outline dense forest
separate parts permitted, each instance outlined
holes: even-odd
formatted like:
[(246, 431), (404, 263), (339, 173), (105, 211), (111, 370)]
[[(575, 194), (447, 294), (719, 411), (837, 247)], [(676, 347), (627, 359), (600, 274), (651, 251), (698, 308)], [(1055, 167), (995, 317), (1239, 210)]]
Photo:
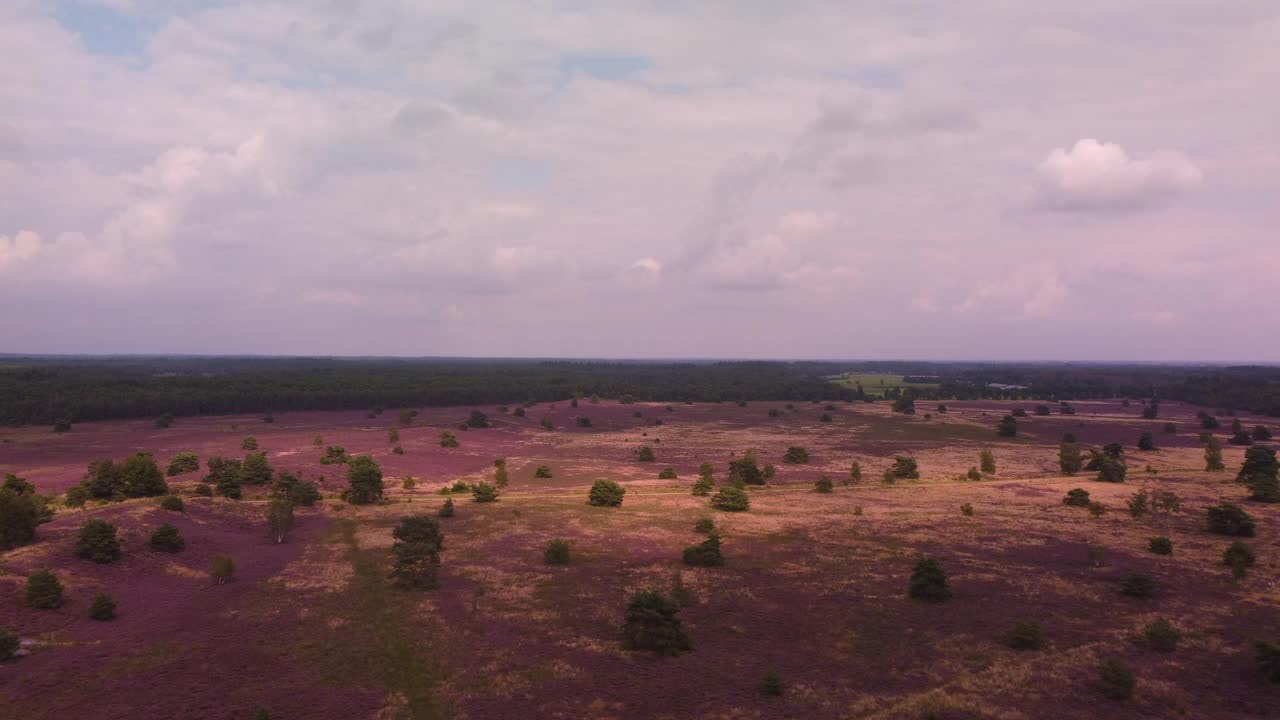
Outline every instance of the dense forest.
[[(1280, 416), (1280, 367), (1246, 367), (1072, 364), (1009, 364), (888, 362), (601, 361), (597, 360), (196, 357), (0, 357), (0, 423), (18, 425), (122, 418), (301, 410), (472, 405), (564, 400), (574, 396), (597, 396), (642, 401), (859, 400), (858, 389), (838, 386), (830, 378), (846, 372), (881, 373), (936, 377), (937, 387), (899, 391), (923, 399), (968, 399), (994, 397), (1057, 400), (1114, 397), (1181, 399), (1216, 408), (1239, 409)], [(1024, 386), (1026, 389), (991, 388), (996, 384)]]

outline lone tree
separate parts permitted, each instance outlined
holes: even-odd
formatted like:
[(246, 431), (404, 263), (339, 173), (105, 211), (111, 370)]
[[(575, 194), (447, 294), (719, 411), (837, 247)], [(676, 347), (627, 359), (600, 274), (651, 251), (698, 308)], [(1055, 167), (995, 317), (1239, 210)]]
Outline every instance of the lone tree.
[(1141, 432), (1141, 434), (1137, 444), (1137, 448), (1142, 451), (1151, 451), (1155, 449), (1153, 434), (1148, 431)]
[(724, 560), (721, 550), (721, 541), (719, 535), (713, 531), (704, 542), (686, 547), (683, 552), (683, 561), (685, 565), (697, 567), (715, 567), (724, 565)]
[(711, 498), (710, 506), (715, 509), (731, 512), (742, 512), (749, 510), (750, 502), (748, 494), (742, 489), (731, 486), (724, 486)]
[(730, 460), (728, 478), (730, 484), (739, 488), (746, 485), (764, 485), (767, 481), (757, 463), (757, 458), (755, 450), (748, 450), (741, 459)]
[(998, 435), (1002, 437), (1015, 437), (1017, 434), (1017, 421), (1013, 415), (1005, 415), (1001, 420), (998, 427)]
[(678, 477), (676, 471), (671, 467), (666, 467), (658, 473), (658, 479), (677, 479)]
[(815, 492), (825, 494), (829, 494), (833, 492), (834, 485), (831, 479), (823, 474), (815, 483), (814, 488)]
[(984, 448), (980, 454), (980, 469), (983, 474), (993, 475), (997, 472), (997, 468), (993, 452), (990, 448)]
[(1223, 461), (1221, 444), (1216, 437), (1209, 435), (1206, 441), (1204, 455), (1206, 465), (1205, 469), (1209, 472), (1217, 472), (1225, 469), (1225, 465)]
[(55, 609), (61, 607), (64, 601), (62, 585), (56, 576), (50, 570), (42, 569), (33, 572), (28, 576), (25, 595), (27, 606), (37, 609)]
[(861, 466), (859, 462), (855, 461), (851, 463), (849, 477), (849, 482), (856, 484), (862, 482), (863, 476)]
[(643, 462), (656, 462), (656, 454), (652, 446), (641, 446), (637, 451), (636, 456), (638, 461)]
[(453, 517), (455, 514), (455, 506), (452, 498), (447, 498), (443, 505), (441, 507), (438, 513), (439, 517)]
[(114, 619), (116, 615), (117, 606), (112, 596), (106, 593), (98, 593), (94, 598), (90, 606), (88, 613), (88, 617), (94, 620), (101, 621), (108, 621)]
[(588, 504), (597, 507), (618, 507), (622, 504), (626, 489), (616, 481), (602, 479), (594, 482), (588, 493)]
[(544, 549), (544, 563), (550, 565), (569, 565), (571, 557), (571, 545), (566, 539), (553, 539), (547, 543)]
[(1096, 455), (1090, 464), (1098, 470), (1097, 480), (1103, 482), (1122, 483), (1126, 480), (1127, 466), (1122, 456), (1117, 457), (1105, 452), (1100, 455)]
[(289, 531), (293, 528), (295, 522), (293, 502), (287, 497), (276, 497), (270, 501), (266, 509), (266, 519), (272, 536), (277, 544), (283, 543)]
[(895, 456), (894, 464), (890, 468), (895, 479), (916, 479), (920, 478), (917, 462), (914, 457), (908, 456)]
[(660, 655), (673, 656), (691, 649), (691, 644), (678, 616), (679, 608), (675, 603), (655, 591), (642, 591), (633, 595), (627, 607), (623, 629), (623, 645), (625, 649), (639, 651), (650, 651)]
[(369, 504), (383, 500), (383, 475), (380, 466), (371, 456), (361, 455), (351, 458), (348, 464), (347, 477), (350, 487), (346, 494), (347, 501), (353, 504)]
[(400, 587), (411, 589), (432, 589), (438, 586), (439, 553), (443, 550), (443, 538), (438, 521), (426, 515), (405, 516), (392, 533), (396, 541), (393, 546), (394, 560), (392, 577)]
[(1255, 519), (1237, 505), (1229, 503), (1223, 503), (1219, 505), (1207, 508), (1207, 529), (1213, 533), (1230, 536), (1253, 537), (1256, 529)]
[(8, 549), (31, 542), (36, 538), (36, 527), (52, 520), (53, 516), (52, 509), (48, 507), (48, 498), (36, 494), (30, 484), (10, 474), (3, 487), (0, 487), (0, 551)]
[(90, 560), (97, 563), (106, 564), (114, 562), (121, 557), (122, 552), (119, 542), (115, 525), (100, 519), (92, 519), (85, 522), (81, 527), (75, 551), (75, 555), (80, 558)]
[(1234, 579), (1238, 581), (1243, 579), (1247, 575), (1248, 569), (1254, 565), (1256, 560), (1254, 552), (1251, 547), (1240, 541), (1234, 541), (1225, 551), (1223, 557), (1223, 564), (1230, 567)]
[(494, 486), (484, 482), (477, 482), (472, 487), (473, 501), (478, 503), (497, 502), (499, 494)]
[(465, 424), (470, 428), (481, 429), (490, 427), (487, 417), (484, 413), (477, 410), (472, 410)]
[(1063, 503), (1066, 505), (1076, 507), (1089, 507), (1091, 501), (1089, 492), (1081, 488), (1076, 488), (1069, 491), (1064, 498)]
[(1280, 502), (1280, 480), (1278, 476), (1280, 464), (1277, 460), (1275, 450), (1264, 446), (1253, 446), (1246, 451), (1243, 465), (1236, 479), (1251, 490), (1250, 500), (1269, 503)]
[(949, 588), (946, 574), (936, 559), (926, 557), (922, 557), (918, 560), (911, 577), (909, 587), (909, 596), (914, 599), (930, 602), (941, 602), (949, 599), (952, 594)]
[(540, 479), (548, 479), (552, 478), (552, 471), (550, 467), (546, 465), (539, 465), (535, 470), (534, 477)]
[(702, 463), (699, 468), (699, 479), (693, 484), (692, 493), (695, 496), (708, 496), (714, 488), (714, 467), (709, 463)]
[(211, 577), (216, 585), (222, 585), (227, 583), (234, 579), (236, 568), (234, 561), (228, 555), (222, 554), (218, 554), (213, 558), (211, 570)]
[(257, 453), (250, 453), (245, 456), (241, 464), (240, 479), (245, 484), (259, 486), (270, 484), (274, 476), (274, 471), (267, 459), (265, 451)]
[(164, 523), (151, 536), (148, 543), (151, 549), (159, 552), (176, 553), (185, 549), (185, 542), (177, 528), (170, 524)]

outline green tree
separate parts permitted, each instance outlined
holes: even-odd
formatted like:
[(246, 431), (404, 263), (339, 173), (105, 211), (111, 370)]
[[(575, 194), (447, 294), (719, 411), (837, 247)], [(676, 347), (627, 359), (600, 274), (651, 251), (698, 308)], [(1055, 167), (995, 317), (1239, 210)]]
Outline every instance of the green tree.
[(744, 490), (731, 486), (722, 486), (711, 499), (710, 506), (715, 509), (731, 512), (740, 512), (749, 510), (750, 500), (748, 495)]
[(1017, 420), (1011, 415), (1005, 415), (1001, 420), (998, 427), (998, 435), (1002, 437), (1015, 437), (1017, 434)]
[(1080, 488), (1076, 488), (1069, 491), (1066, 495), (1063, 501), (1064, 505), (1079, 507), (1088, 507), (1090, 503), (1090, 492)]
[(692, 493), (695, 496), (708, 496), (714, 488), (714, 467), (709, 463), (702, 463), (699, 468), (699, 479), (693, 484)]
[(369, 455), (359, 455), (351, 458), (348, 464), (347, 478), (350, 486), (346, 496), (347, 501), (353, 504), (368, 504), (381, 501), (383, 497), (383, 475), (380, 465)]
[(274, 475), (274, 471), (268, 460), (265, 452), (247, 454), (241, 464), (240, 478), (242, 483), (250, 485), (259, 486), (270, 484)]
[[(0, 550), (8, 550), (35, 540), (37, 527), (51, 520), (53, 516), (48, 504), (48, 499), (31, 491), (22, 491), (15, 488), (17, 484), (6, 481), (5, 487), (0, 488)], [(18, 479), (10, 474), (10, 478)]]
[(859, 462), (855, 461), (851, 464), (849, 476), (849, 481), (855, 484), (862, 482), (863, 478), (862, 470)]
[(1150, 648), (1158, 652), (1167, 653), (1174, 651), (1181, 638), (1181, 632), (1165, 618), (1158, 618), (1144, 626), (1143, 639)]
[(783, 461), (788, 464), (806, 464), (810, 462), (810, 458), (806, 448), (799, 446), (789, 446), (784, 455)]
[(914, 457), (908, 456), (895, 456), (895, 461), (891, 468), (893, 474), (896, 479), (916, 479), (920, 478), (917, 462)]
[(161, 552), (174, 553), (182, 551), (185, 547), (185, 542), (177, 528), (170, 524), (166, 523), (160, 526), (152, 535), (149, 540), (149, 545), (153, 550)]
[(485, 482), (477, 482), (472, 487), (473, 501), (479, 503), (494, 502), (498, 500), (498, 493), (495, 487)]
[(570, 561), (571, 548), (570, 543), (566, 540), (557, 538), (548, 542), (544, 549), (544, 563), (550, 565), (568, 565)]
[(909, 587), (909, 596), (914, 599), (930, 602), (940, 602), (949, 599), (952, 594), (948, 585), (947, 575), (937, 560), (929, 557), (920, 557), (911, 576)]
[(174, 495), (164, 496), (159, 505), (165, 511), (177, 512), (181, 513), (185, 512), (185, 504), (181, 497)]
[(1142, 451), (1151, 451), (1155, 449), (1153, 434), (1148, 431), (1141, 432), (1141, 434), (1137, 444), (1137, 448)]
[(393, 546), (394, 562), (392, 576), (399, 586), (409, 589), (433, 589), (438, 587), (439, 554), (443, 549), (443, 536), (438, 522), (432, 517), (425, 515), (403, 517), (393, 532), (396, 541)]
[(266, 510), (266, 519), (272, 536), (277, 544), (283, 543), (289, 531), (293, 528), (295, 521), (293, 504), (286, 495), (285, 497), (274, 497), (268, 504)]
[(982, 473), (990, 475), (994, 475), (997, 470), (994, 455), (990, 448), (984, 448), (980, 454), (980, 468)]
[(656, 462), (656, 453), (652, 447), (647, 445), (639, 447), (636, 454), (638, 462)]
[(1223, 564), (1230, 567), (1234, 578), (1238, 581), (1243, 579), (1247, 575), (1248, 569), (1255, 564), (1256, 558), (1251, 547), (1240, 541), (1235, 541), (1224, 551)]
[(825, 494), (829, 494), (833, 492), (834, 485), (831, 479), (823, 474), (815, 483), (814, 488), (815, 492)]
[(1102, 482), (1123, 483), (1125, 480), (1127, 472), (1127, 465), (1123, 459), (1117, 459), (1109, 455), (1101, 455), (1098, 459), (1098, 464), (1097, 468), (1098, 472), (1097, 480)]
[(388, 442), (393, 443), (398, 443), (400, 440), (400, 434), (398, 428), (393, 427), (388, 430)]
[(103, 564), (113, 563), (121, 557), (122, 551), (117, 535), (116, 526), (106, 521), (99, 519), (92, 519), (87, 521), (81, 526), (75, 551), (75, 555), (80, 558)]
[(1253, 537), (1255, 533), (1256, 525), (1254, 518), (1238, 506), (1230, 503), (1224, 503), (1207, 509), (1207, 529), (1213, 533), (1230, 536)]
[(539, 465), (535, 470), (534, 477), (538, 479), (548, 479), (552, 478), (552, 471), (550, 467), (546, 465)]
[(1251, 490), (1250, 498), (1256, 501), (1269, 503), (1280, 502), (1280, 464), (1277, 460), (1275, 450), (1264, 446), (1252, 446), (1246, 452), (1242, 467), (1236, 479)]
[(441, 507), (438, 513), (439, 517), (453, 517), (455, 514), (455, 506), (452, 498), (447, 498)]
[(460, 446), (460, 444), (455, 433), (448, 431), (442, 431), (440, 435), (440, 439), (439, 443), (441, 447), (448, 448), (456, 448)]
[(21, 640), (18, 634), (0, 626), (0, 662), (6, 662), (14, 659), (21, 646)]
[(114, 619), (116, 615), (117, 606), (112, 596), (106, 593), (98, 593), (94, 598), (90, 606), (88, 613), (89, 618), (100, 621), (108, 621)]
[(601, 479), (594, 482), (588, 494), (588, 505), (600, 507), (617, 507), (622, 504), (626, 489), (621, 485), (614, 481)]
[(465, 424), (470, 428), (481, 429), (490, 427), (486, 414), (477, 410), (472, 410)]
[(125, 458), (119, 466), (119, 493), (127, 498), (150, 497), (170, 494), (162, 472), (151, 453), (135, 453)]
[(1223, 460), (1221, 443), (1214, 437), (1210, 435), (1206, 441), (1204, 455), (1206, 465), (1205, 469), (1209, 472), (1216, 472), (1224, 470), (1225, 466)]
[(721, 541), (719, 535), (713, 532), (704, 542), (686, 547), (683, 552), (682, 559), (685, 565), (700, 567), (715, 567), (724, 565), (724, 560), (721, 549)]
[(217, 554), (213, 559), (211, 570), (211, 577), (216, 585), (223, 585), (233, 580), (235, 575), (236, 567), (234, 562), (228, 555), (222, 554)]
[(1100, 689), (1105, 698), (1119, 701), (1128, 699), (1132, 696), (1136, 682), (1132, 670), (1119, 659), (1107, 659), (1099, 667)]
[(757, 456), (755, 450), (747, 450), (742, 458), (731, 460), (729, 464), (728, 480), (731, 485), (740, 488), (746, 485), (764, 485), (767, 481), (757, 463)]
[(252, 436), (245, 437), (241, 444), (241, 451), (256, 451), (259, 447), (256, 437)]
[(678, 615), (679, 607), (662, 595), (653, 591), (642, 591), (633, 595), (626, 610), (623, 632), (623, 647), (629, 650), (653, 652), (660, 655), (675, 655), (692, 648)]
[(46, 569), (33, 571), (28, 577), (25, 592), (27, 606), (37, 609), (55, 609), (61, 607), (64, 602), (63, 586), (54, 573)]

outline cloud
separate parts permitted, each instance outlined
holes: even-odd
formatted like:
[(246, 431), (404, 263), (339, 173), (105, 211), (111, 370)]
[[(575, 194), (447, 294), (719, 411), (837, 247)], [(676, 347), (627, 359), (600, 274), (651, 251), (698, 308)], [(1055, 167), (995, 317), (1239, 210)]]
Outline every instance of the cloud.
[(1044, 207), (1065, 211), (1100, 211), (1140, 209), (1170, 203), (1178, 197), (1199, 188), (1203, 179), (1202, 171), (1179, 151), (1158, 151), (1146, 159), (1131, 159), (1122, 146), (1087, 138), (1079, 140), (1071, 149), (1060, 148), (1053, 150), (1036, 169), (1036, 181), (1040, 199)]
[(31, 231), (24, 230), (18, 232), (12, 237), (0, 235), (0, 270), (10, 265), (15, 265), (21, 262), (32, 258), (39, 254), (43, 246), (43, 241), (39, 235)]

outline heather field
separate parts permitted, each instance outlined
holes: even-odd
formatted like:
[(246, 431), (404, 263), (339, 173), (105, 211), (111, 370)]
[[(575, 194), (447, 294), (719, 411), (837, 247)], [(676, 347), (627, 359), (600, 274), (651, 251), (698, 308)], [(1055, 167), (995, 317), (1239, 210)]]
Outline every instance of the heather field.
[[(461, 430), (472, 408), (426, 408), (403, 426), (395, 409), (371, 418), (364, 412), (278, 412), (270, 424), (260, 416), (181, 417), (164, 430), (150, 420), (85, 422), (60, 435), (44, 427), (0, 428), (0, 473), (15, 473), (50, 495), (67, 491), (95, 460), (149, 451), (164, 467), (177, 452), (197, 453), (202, 469), (167, 479), (186, 512), (161, 509), (154, 497), (59, 511), (34, 542), (0, 554), (0, 627), (16, 628), (25, 643), (21, 658), (0, 665), (0, 718), (253, 718), (260, 707), (274, 718), (556, 718), (627, 719), (907, 718), (1029, 720), (1048, 718), (1280, 718), (1280, 688), (1257, 671), (1254, 642), (1280, 640), (1280, 506), (1250, 502), (1234, 479), (1245, 449), (1227, 443), (1232, 418), (1220, 417), (1225, 472), (1205, 472), (1197, 406), (1166, 402), (1155, 420), (1118, 401), (1075, 401), (1075, 415), (1036, 416), (1034, 402), (975, 401), (917, 403), (915, 416), (893, 413), (889, 403), (630, 404), (582, 401), (528, 406), (523, 417), (484, 406), (492, 428)], [(240, 457), (250, 435), (275, 469), (318, 483), (324, 501), (298, 510), (296, 526), (283, 544), (273, 542), (263, 518), (267, 489), (246, 487), (243, 500), (195, 496), (208, 456)], [(436, 513), (453, 483), (494, 482), (496, 458), (505, 458), (509, 481), (496, 502), (474, 503), (470, 492), (452, 493), (456, 515), (438, 519), (444, 536), (437, 590), (403, 591), (389, 582), (394, 527), (405, 514)], [(623, 649), (621, 630), (629, 597), (645, 588), (683, 596), (679, 616), (693, 648), (672, 658)], [(712, 463), (718, 484), (749, 448), (777, 471), (767, 485), (749, 488), (749, 512), (720, 512), (689, 492), (702, 463)], [(1225, 501), (1241, 504), (1256, 520), (1255, 564), (1237, 581), (1222, 559), (1231, 538), (1206, 532), (1205, 507)], [(1093, 471), (1067, 478), (1058, 465), (1062, 434), (1073, 433), (1085, 449), (1122, 443), (1129, 475), (1124, 484), (1095, 482)], [(360, 507), (341, 501), (346, 465), (320, 463), (326, 445), (373, 456), (385, 475), (386, 501)], [(78, 528), (89, 518), (107, 519), (119, 528), (124, 556), (108, 565), (75, 557)], [(951, 599), (928, 603), (908, 598), (909, 578), (921, 555), (935, 558), (947, 574)], [(31, 609), (23, 602), (26, 577), (39, 567), (52, 569), (65, 586), (66, 604), (55, 610)], [(723, 567), (691, 567), (681, 562), (683, 548), (707, 539), (693, 528), (700, 518), (711, 518), (722, 541)], [(1139, 490), (1176, 492), (1183, 509), (1133, 518), (1125, 503)], [(1097, 668), (1117, 658), (1135, 673), (1131, 698), (1106, 698)], [(628, 491), (620, 508), (587, 505), (588, 487), (598, 479), (616, 480)], [(1143, 628), (1161, 617), (1182, 632), (1175, 651), (1159, 652), (1143, 639)], [(146, 537), (166, 521), (179, 529), (187, 547), (171, 555), (150, 550)], [(1039, 622), (1041, 648), (1016, 650), (1006, 641), (1016, 622)], [(108, 623), (88, 619), (87, 606), (98, 591), (114, 595), (119, 615)], [(881, 481), (896, 455), (916, 458), (920, 478)], [(215, 585), (208, 570), (217, 553), (236, 560), (235, 580)], [(1122, 579), (1141, 572), (1155, 580), (1150, 598), (1124, 595)], [(1061, 502), (1077, 486), (1108, 508), (1100, 515)], [(571, 562), (548, 566), (543, 549), (555, 537), (570, 541)], [(1024, 409), (1015, 438), (997, 436), (998, 422), (1016, 408)], [(975, 481), (964, 476), (990, 448), (998, 467)], [(760, 692), (768, 672), (782, 680), (780, 696)], [(1155, 535), (1173, 540), (1169, 556), (1148, 550)], [(807, 449), (808, 463), (783, 461), (792, 445)], [(1152, 432), (1155, 450), (1136, 449), (1141, 433)], [(833, 480), (833, 493), (813, 491), (823, 475)], [(456, 434), (459, 447), (440, 446), (445, 430)], [(653, 448), (655, 461), (637, 461), (640, 447)], [(1240, 415), (1246, 428), (1271, 421)]]

